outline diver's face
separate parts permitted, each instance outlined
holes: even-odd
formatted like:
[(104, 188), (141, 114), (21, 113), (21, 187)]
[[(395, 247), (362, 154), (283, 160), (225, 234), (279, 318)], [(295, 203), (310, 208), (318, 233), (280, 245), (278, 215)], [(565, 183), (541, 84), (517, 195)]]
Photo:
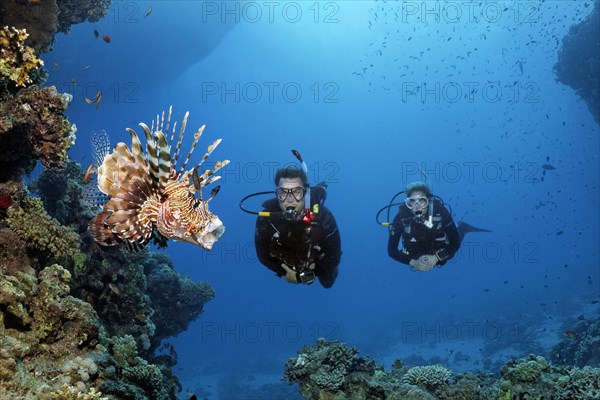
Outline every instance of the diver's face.
[(407, 203), (410, 203), (412, 206), (412, 208), (409, 207), (414, 216), (419, 214), (423, 215), (427, 214), (427, 209), (428, 201), (425, 192), (418, 190), (416, 190), (410, 193), (412, 194), (407, 198)]
[[(300, 200), (296, 200), (290, 192), (283, 201), (278, 198), (279, 205), (282, 211), (292, 208), (297, 212), (301, 212), (304, 208), (304, 196)], [(303, 188), (303, 184), (301, 178), (281, 178), (278, 184), (278, 188), (286, 189), (290, 190), (296, 188)]]

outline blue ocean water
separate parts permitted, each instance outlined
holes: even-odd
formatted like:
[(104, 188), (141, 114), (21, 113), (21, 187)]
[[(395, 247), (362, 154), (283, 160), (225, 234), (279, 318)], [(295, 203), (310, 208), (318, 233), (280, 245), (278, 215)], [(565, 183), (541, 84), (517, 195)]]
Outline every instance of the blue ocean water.
[[(574, 90), (558, 82), (553, 71), (562, 37), (591, 11), (591, 2), (574, 1), (472, 2), (399, 2), (361, 1), (311, 2), (115, 1), (101, 22), (74, 25), (68, 35), (58, 35), (53, 50), (44, 57), (51, 85), (75, 95), (67, 116), (78, 127), (77, 142), (69, 154), (85, 168), (91, 163), (90, 135), (105, 128), (114, 142), (130, 140), (124, 128), (147, 122), (172, 104), (174, 121), (191, 111), (184, 151), (190, 146), (193, 131), (202, 124), (208, 125), (193, 162), (216, 137), (224, 140), (210, 159), (232, 161), (222, 172), (221, 191), (210, 205), (228, 229), (211, 253), (188, 244), (170, 242), (167, 251), (180, 273), (212, 284), (217, 296), (185, 333), (172, 340), (179, 357), (175, 371), (186, 389), (209, 398), (250, 398), (266, 384), (288, 385), (280, 382), (285, 362), (301, 347), (322, 337), (347, 343), (389, 367), (395, 358), (416, 365), (440, 362), (456, 372), (470, 370), (496, 371), (509, 357), (547, 353), (579, 315), (598, 316), (599, 282), (599, 126)], [(273, 189), (273, 175), (277, 167), (294, 163), (291, 148), (300, 150), (308, 165), (311, 182), (329, 181), (327, 205), (334, 213), (343, 239), (339, 278), (331, 289), (286, 284), (257, 261), (253, 245), (255, 217), (241, 212), (237, 204), (246, 194)], [(375, 224), (375, 213), (409, 182), (421, 179), (420, 169), (426, 173), (435, 193), (452, 206), (453, 217), (494, 232), (468, 234), (457, 257), (445, 266), (427, 273), (417, 273), (387, 257), (387, 229)], [(104, 96), (98, 107), (85, 103), (100, 90)], [(258, 210), (260, 200), (249, 205)]]

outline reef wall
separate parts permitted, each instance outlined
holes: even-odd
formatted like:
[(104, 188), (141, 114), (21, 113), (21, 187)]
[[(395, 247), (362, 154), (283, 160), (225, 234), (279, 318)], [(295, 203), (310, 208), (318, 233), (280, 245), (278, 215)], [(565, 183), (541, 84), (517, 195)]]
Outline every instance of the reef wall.
[(572, 87), (586, 103), (596, 122), (600, 124), (600, 0), (595, 0), (594, 5), (594, 10), (584, 21), (571, 27), (568, 34), (563, 38), (562, 45), (559, 51), (558, 60), (554, 68), (558, 81)]
[(25, 29), (30, 34), (26, 44), (38, 52), (46, 52), (50, 50), (54, 39), (54, 35), (58, 32), (67, 33), (72, 25), (86, 21), (96, 22), (105, 16), (108, 8), (111, 4), (111, 0), (3, 0), (0, 4), (0, 27), (11, 26), (20, 29)]
[[(54, 87), (41, 87), (46, 75), (39, 53), (49, 49), (56, 31), (67, 32), (72, 24), (86, 20), (94, 21), (104, 16), (110, 1), (5, 0), (0, 5), (0, 215), (0, 399), (176, 399), (181, 386), (172, 369), (178, 359), (175, 349), (165, 340), (186, 330), (189, 324), (201, 314), (205, 303), (214, 297), (213, 287), (203, 282), (194, 282), (178, 273), (167, 255), (147, 251), (131, 252), (124, 248), (104, 248), (97, 245), (88, 234), (87, 224), (96, 211), (85, 199), (88, 181), (79, 165), (68, 159), (67, 151), (76, 140), (76, 128), (65, 115), (72, 96), (59, 93)], [(44, 170), (34, 182), (26, 184), (25, 177), (39, 162)]]

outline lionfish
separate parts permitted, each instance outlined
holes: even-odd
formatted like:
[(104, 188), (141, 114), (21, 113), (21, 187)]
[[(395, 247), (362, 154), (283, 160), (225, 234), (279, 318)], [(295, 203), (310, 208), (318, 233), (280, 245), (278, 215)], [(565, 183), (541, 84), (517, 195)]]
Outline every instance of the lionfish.
[[(89, 230), (95, 241), (102, 245), (111, 246), (124, 243), (134, 247), (146, 244), (151, 238), (154, 230), (166, 238), (193, 243), (209, 250), (224, 232), (225, 228), (217, 216), (209, 211), (208, 204), (218, 192), (219, 186), (215, 187), (206, 201), (202, 200), (202, 188), (221, 177), (213, 174), (228, 164), (229, 160), (217, 162), (212, 170), (208, 169), (198, 175), (198, 169), (220, 143), (222, 139), (218, 139), (209, 145), (198, 166), (183, 172), (206, 126), (201, 126), (194, 135), (194, 140), (183, 164), (177, 169), (177, 162), (189, 113), (184, 116), (179, 133), (175, 149), (171, 156), (171, 149), (176, 129), (176, 122), (173, 127), (169, 144), (163, 131), (165, 120), (164, 111), (161, 116), (157, 116), (150, 129), (143, 123), (138, 123), (146, 135), (146, 151), (144, 155), (141, 143), (135, 131), (127, 127), (132, 139), (131, 150), (122, 141), (114, 147), (113, 152), (105, 155), (102, 163), (98, 168), (98, 188), (110, 198), (103, 207), (102, 211), (90, 221)], [(165, 132), (169, 130), (172, 111), (171, 106), (167, 117)]]

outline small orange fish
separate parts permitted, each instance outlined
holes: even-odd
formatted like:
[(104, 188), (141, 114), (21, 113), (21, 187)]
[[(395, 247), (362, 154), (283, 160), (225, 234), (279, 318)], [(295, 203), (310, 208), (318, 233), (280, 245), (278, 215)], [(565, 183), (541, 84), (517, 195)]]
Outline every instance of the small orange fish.
[(90, 179), (94, 172), (94, 165), (92, 164), (90, 164), (86, 171), (84, 175), (83, 182), (84, 184), (88, 183), (89, 179)]
[(566, 331), (565, 333), (564, 331), (564, 336), (571, 338), (573, 338), (577, 337), (577, 333), (573, 331)]
[(110, 36), (105, 34), (104, 36), (103, 34), (103, 39), (106, 43), (110, 43), (111, 42), (111, 38)]
[(94, 101), (86, 97), (85, 100), (87, 104), (93, 104), (94, 102)]

